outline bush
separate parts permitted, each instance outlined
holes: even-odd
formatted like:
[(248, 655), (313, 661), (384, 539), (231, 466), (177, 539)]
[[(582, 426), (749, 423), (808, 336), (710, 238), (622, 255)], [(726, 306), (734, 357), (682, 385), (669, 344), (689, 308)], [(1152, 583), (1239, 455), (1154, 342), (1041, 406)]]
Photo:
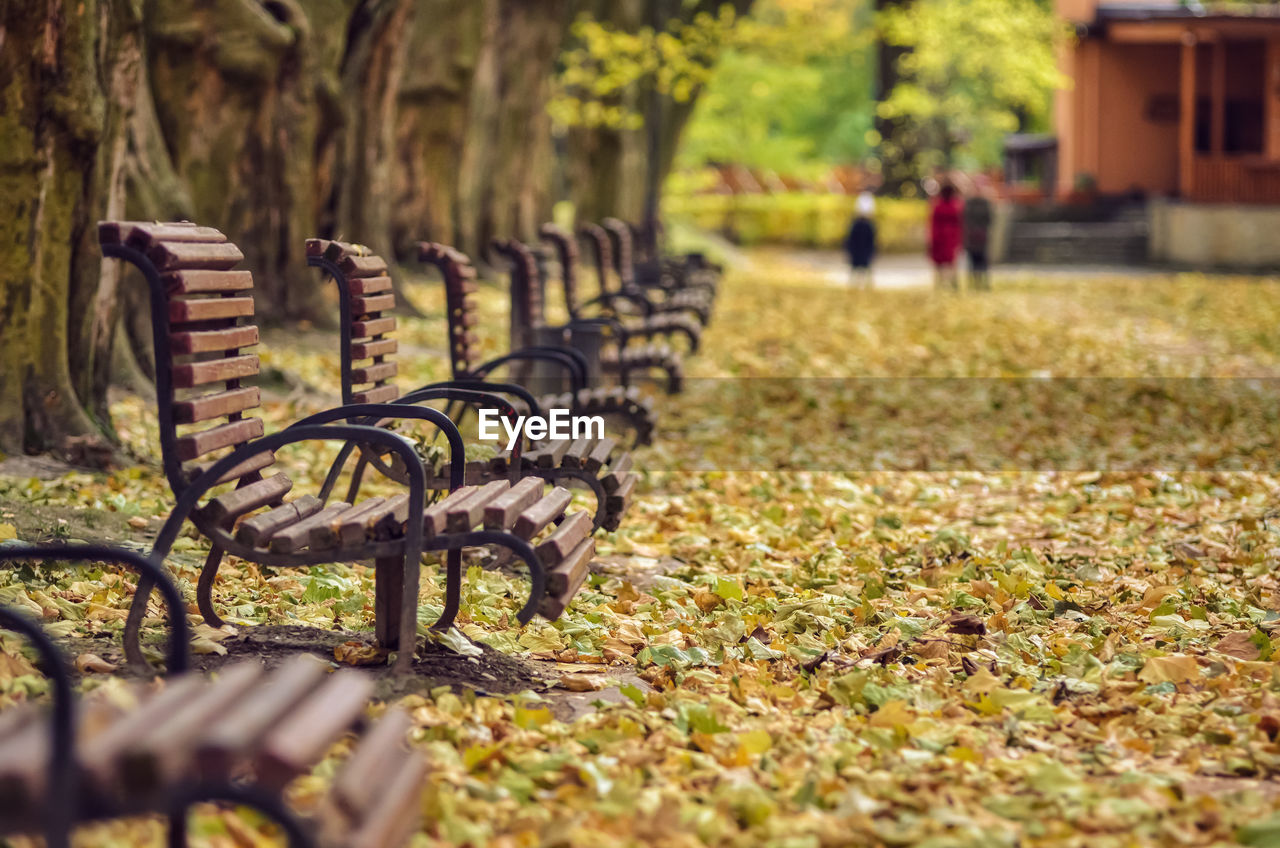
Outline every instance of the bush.
[[(792, 193), (740, 195), (714, 194), (668, 194), (664, 199), (664, 211), (670, 218), (704, 230), (718, 232), (735, 243), (746, 246), (771, 245), (839, 249), (855, 212), (856, 197), (840, 194)], [(879, 251), (887, 253), (919, 253), (925, 250), (928, 209), (927, 202), (919, 199), (877, 198), (876, 220)]]

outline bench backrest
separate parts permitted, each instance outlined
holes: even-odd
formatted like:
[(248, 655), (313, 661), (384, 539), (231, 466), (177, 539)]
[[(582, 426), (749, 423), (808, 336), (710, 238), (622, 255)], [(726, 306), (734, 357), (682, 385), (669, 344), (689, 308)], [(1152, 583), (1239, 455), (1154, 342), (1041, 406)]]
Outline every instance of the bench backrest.
[(633, 236), (630, 226), (620, 219), (611, 217), (603, 219), (602, 224), (609, 236), (613, 252), (613, 262), (614, 270), (618, 273), (622, 288), (627, 290), (634, 282), (634, 273)]
[[(234, 269), (244, 256), (220, 231), (186, 222), (172, 223), (106, 221), (99, 224), (99, 238), (104, 256), (122, 259), (138, 267), (149, 285), (155, 358), (159, 429), (165, 475), (177, 495), (206, 467), (221, 456), (264, 434), (263, 420), (247, 413), (260, 405), (260, 389), (242, 384), (259, 373), (259, 356), (242, 351), (259, 343), (259, 330), (253, 323), (252, 277), (249, 271)], [(229, 471), (222, 482), (255, 482), (263, 469), (274, 463), (274, 454), (265, 452)]]
[(606, 230), (598, 224), (589, 222), (579, 226), (578, 233), (594, 251), (594, 262), (598, 278), (600, 293), (605, 294), (611, 291), (609, 281), (613, 272), (613, 253), (610, 239)]
[(491, 248), (510, 263), (510, 283), (511, 301), (510, 324), (510, 348), (514, 350), (535, 345), (535, 329), (545, 325), (545, 316), (543, 283), (536, 256), (529, 246), (516, 239), (496, 240), (491, 241)]
[(572, 316), (576, 314), (579, 304), (577, 296), (577, 275), (579, 256), (577, 243), (571, 233), (555, 224), (547, 223), (542, 226), (539, 231), (543, 240), (551, 244), (556, 253), (560, 270), (566, 308)]
[(423, 242), (419, 244), (420, 260), (438, 267), (444, 279), (449, 335), (449, 349), (453, 374), (456, 379), (467, 377), (480, 359), (478, 337), (474, 329), (478, 322), (477, 306), (474, 295), (476, 291), (476, 270), (466, 255), (452, 247), (436, 243)]
[(306, 243), (308, 264), (324, 269), (338, 286), (340, 305), (342, 395), (344, 404), (389, 403), (401, 396), (398, 387), (389, 381), (398, 373), (398, 365), (393, 359), (399, 345), (394, 336), (397, 320), (388, 313), (396, 307), (392, 281), (388, 275), (386, 262), (362, 246), (335, 240), (309, 239)]

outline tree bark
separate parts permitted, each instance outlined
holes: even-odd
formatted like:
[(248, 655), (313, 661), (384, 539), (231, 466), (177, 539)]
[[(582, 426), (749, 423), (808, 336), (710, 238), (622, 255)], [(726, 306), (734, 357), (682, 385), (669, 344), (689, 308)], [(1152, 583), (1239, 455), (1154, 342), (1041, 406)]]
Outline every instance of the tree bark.
[(33, 4), (8, 4), (0, 21), (0, 140), (0, 350), (0, 450), (56, 450), (81, 460), (101, 457), (102, 435), (110, 430), (106, 396), (116, 315), (115, 279), (101, 273), (95, 226), (97, 211), (121, 208), (125, 123), (109, 104), (133, 102), (141, 76), (141, 19), (135, 4), (121, 0), (46, 0)]

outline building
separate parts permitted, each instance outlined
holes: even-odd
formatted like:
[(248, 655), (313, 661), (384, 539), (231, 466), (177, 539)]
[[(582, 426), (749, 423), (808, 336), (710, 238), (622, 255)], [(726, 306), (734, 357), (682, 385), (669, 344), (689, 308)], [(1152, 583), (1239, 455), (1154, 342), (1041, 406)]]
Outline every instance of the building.
[(1057, 94), (1054, 117), (1056, 134), (1054, 193), (1059, 199), (1078, 198), (1082, 188), (1100, 196), (1150, 198), (1151, 258), (1193, 265), (1280, 265), (1280, 165), (1280, 7), (1240, 2), (1218, 7), (1174, 0), (1056, 0), (1057, 10), (1075, 29), (1077, 38), (1063, 49), (1062, 68), (1073, 84)]

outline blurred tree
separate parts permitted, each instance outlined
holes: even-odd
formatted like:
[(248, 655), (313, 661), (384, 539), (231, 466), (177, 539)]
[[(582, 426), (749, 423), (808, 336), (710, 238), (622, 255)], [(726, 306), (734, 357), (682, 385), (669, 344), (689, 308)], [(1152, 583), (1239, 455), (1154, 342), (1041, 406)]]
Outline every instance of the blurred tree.
[(910, 173), (897, 176), (921, 176), (934, 169), (957, 166), (970, 168), (998, 163), (1004, 135), (1019, 129), (1040, 129), (1047, 123), (1053, 89), (1064, 83), (1056, 65), (1055, 44), (1068, 33), (1047, 4), (1036, 0), (913, 0), (909, 4), (887, 6), (877, 17), (884, 42), (904, 50), (898, 60), (899, 80), (877, 108), (878, 117), (895, 123), (895, 136), (883, 140), (886, 161), (898, 161)]

